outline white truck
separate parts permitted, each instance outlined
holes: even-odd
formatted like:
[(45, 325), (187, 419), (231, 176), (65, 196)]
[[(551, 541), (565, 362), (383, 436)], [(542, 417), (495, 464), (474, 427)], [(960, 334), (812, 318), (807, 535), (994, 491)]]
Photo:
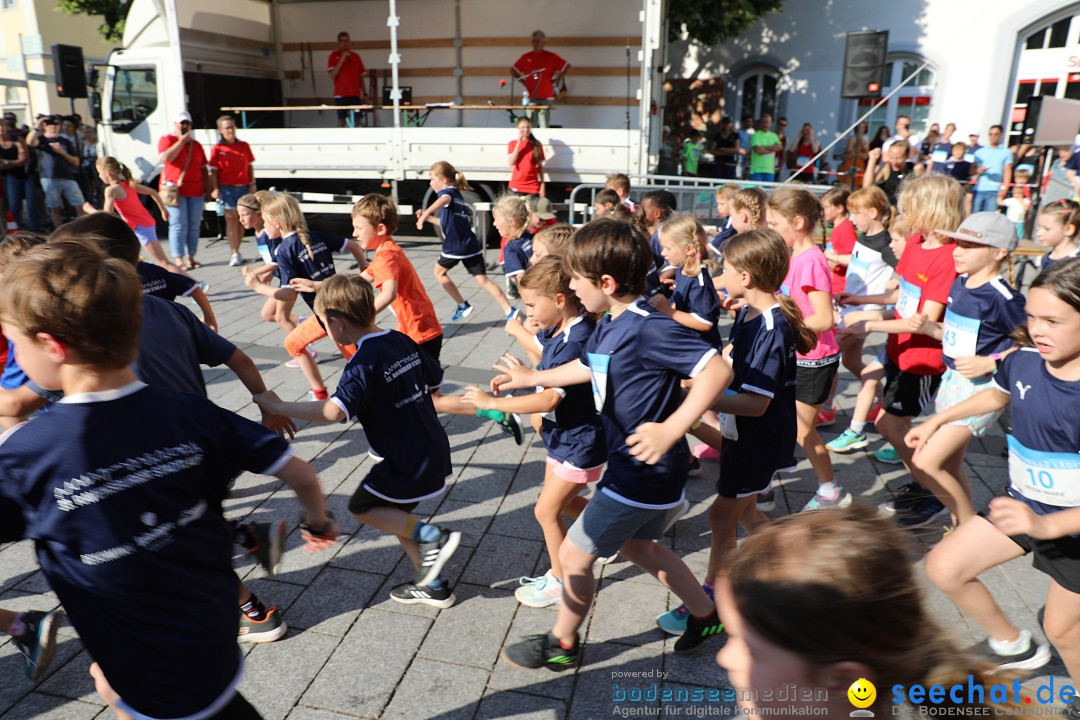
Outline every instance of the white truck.
[(337, 128), (335, 109), (232, 112), (241, 122), (239, 137), (252, 146), (258, 183), (290, 190), (352, 195), (390, 186), (402, 202), (420, 203), (427, 188), (427, 170), (434, 161), (449, 160), (490, 196), (496, 183), (509, 180), (506, 145), (515, 135), (505, 107), (522, 105), (521, 85), (511, 79), (509, 67), (527, 49), (534, 28), (548, 33), (548, 48), (570, 61), (569, 96), (552, 109), (552, 128), (534, 131), (545, 147), (548, 182), (556, 196), (577, 183), (600, 181), (613, 171), (642, 176), (657, 164), (660, 140), (664, 61), (667, 32), (664, 0), (274, 0), (132, 0), (122, 44), (97, 71), (91, 101), (100, 125), (101, 151), (121, 160), (146, 182), (155, 183), (160, 171), (157, 140), (172, 130), (176, 115), (185, 108), (193, 114), (196, 138), (208, 149), (218, 138), (213, 124), (223, 108), (321, 106), (333, 96), (326, 60), (339, 31), (346, 31), (369, 69), (364, 88), (377, 105), (403, 87), (411, 88), (413, 106), (397, 112), (383, 107), (359, 114), (364, 126)]

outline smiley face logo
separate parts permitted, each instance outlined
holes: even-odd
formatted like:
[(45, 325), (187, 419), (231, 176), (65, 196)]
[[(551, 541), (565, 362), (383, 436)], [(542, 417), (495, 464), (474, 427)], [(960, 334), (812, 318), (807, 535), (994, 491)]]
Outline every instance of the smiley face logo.
[(871, 682), (864, 678), (860, 678), (852, 683), (848, 690), (847, 694), (850, 702), (857, 708), (864, 709), (869, 707), (876, 701), (876, 688)]

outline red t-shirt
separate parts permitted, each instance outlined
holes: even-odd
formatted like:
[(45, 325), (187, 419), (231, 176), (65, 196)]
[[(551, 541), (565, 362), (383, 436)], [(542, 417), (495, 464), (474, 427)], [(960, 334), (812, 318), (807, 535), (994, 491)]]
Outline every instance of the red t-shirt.
[[(334, 97), (362, 97), (361, 82), (366, 69), (359, 55), (351, 51), (347, 51), (347, 57), (338, 74), (334, 79)], [(342, 51), (336, 50), (329, 54), (327, 69), (332, 69), (336, 66), (341, 55)]]
[(398, 330), (420, 344), (441, 336), (443, 332), (432, 303), (412, 264), (403, 250), (391, 237), (379, 244), (374, 257), (364, 272), (372, 278), (373, 285), (379, 289), (386, 280), (397, 281), (396, 297), (390, 305), (398, 324)]
[[(843, 218), (840, 222), (836, 224), (830, 234), (829, 241), (835, 254), (840, 255), (850, 255), (854, 248), (857, 238), (853, 223), (847, 218)], [(831, 282), (834, 295), (844, 291), (848, 266), (837, 264), (832, 270)]]
[[(196, 197), (204, 195), (203, 166), (207, 164), (205, 153), (200, 143), (192, 138), (187, 144), (171, 162), (166, 162), (159, 182), (176, 184), (182, 174), (184, 174), (183, 182), (180, 186), (180, 197)], [(160, 139), (157, 152), (162, 153), (177, 142), (178, 137), (169, 133)], [(187, 160), (190, 153), (190, 161)]]
[[(568, 64), (563, 58), (547, 50), (527, 52), (521, 56), (513, 66), (518, 72), (531, 98), (546, 100), (554, 100), (555, 93), (551, 78), (554, 73), (562, 73)], [(532, 73), (538, 73), (535, 78)]]
[[(518, 153), (513, 166), (509, 187), (512, 191), (525, 194), (538, 194), (540, 190), (540, 166), (534, 158), (533, 143), (529, 142), (524, 144)], [(508, 143), (507, 154), (512, 155), (517, 145), (517, 140), (513, 140)], [(542, 163), (544, 157), (542, 145), (540, 151), (540, 158)]]
[(249, 145), (245, 142), (237, 140), (231, 144), (217, 143), (212, 148), (208, 165), (218, 171), (218, 186), (248, 186), (251, 181), (250, 165), (255, 159)]
[[(947, 305), (950, 290), (957, 275), (953, 258), (954, 244), (949, 243), (941, 247), (928, 250), (924, 249), (922, 236), (916, 234), (910, 237), (897, 267), (897, 272), (901, 278), (901, 295), (896, 304), (896, 318), (906, 318), (922, 312), (926, 301)], [(902, 370), (915, 375), (938, 375), (945, 372), (941, 342), (925, 334), (889, 334), (887, 344), (888, 358)]]

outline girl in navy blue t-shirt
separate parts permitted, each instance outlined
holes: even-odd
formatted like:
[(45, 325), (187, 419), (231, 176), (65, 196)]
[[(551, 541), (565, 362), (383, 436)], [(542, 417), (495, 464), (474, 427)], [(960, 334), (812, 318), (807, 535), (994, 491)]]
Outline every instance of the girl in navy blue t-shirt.
[[(264, 265), (255, 269), (254, 274), (265, 283), (278, 276), (278, 268), (276, 254), (282, 240), (280, 233), (275, 232), (276, 237), (271, 238), (265, 226), (261, 213), (261, 203), (271, 194), (267, 191), (261, 191), (243, 196), (237, 201), (237, 210), (240, 223), (244, 229), (254, 230), (256, 234), (256, 246)], [(292, 312), (297, 297), (294, 293), (291, 298), (283, 299), (269, 296), (260, 311), (261, 318), (267, 322), (276, 322), (289, 335), (297, 324)], [(289, 360), (290, 366), (299, 366), (295, 361)], [(313, 349), (309, 347), (309, 353), (316, 357)]]
[(663, 223), (657, 228), (663, 257), (669, 266), (675, 267), (673, 289), (670, 301), (660, 293), (651, 297), (649, 303), (683, 326), (699, 332), (714, 346), (721, 345), (717, 324), (720, 314), (719, 298), (709, 272), (704, 263), (707, 253), (707, 241), (704, 227), (690, 214), (678, 214)]
[[(909, 432), (905, 440), (917, 458), (940, 428), (958, 420), (1010, 408), (1011, 430), (1008, 436), (1009, 482), (1006, 496), (991, 499), (988, 508), (960, 525), (929, 553), (925, 566), (930, 579), (989, 635), (986, 649), (999, 668), (1037, 669), (1050, 661), (1049, 648), (1035, 640), (1030, 631), (1018, 629), (1001, 610), (977, 577), (985, 571), (1031, 552), (1035, 568), (1050, 576), (1043, 626), (1049, 641), (1055, 645), (1067, 669), (1074, 673), (1080, 666), (1080, 647), (1074, 641), (1077, 617), (1080, 612), (1080, 445), (1080, 260), (1072, 259), (1057, 263), (1034, 279), (1026, 303), (1027, 325), (1020, 333), (1021, 349), (1006, 356), (994, 376), (991, 387), (935, 416)], [(1074, 697), (1066, 714), (1080, 712), (1080, 699)]]
[(458, 304), (452, 319), (455, 323), (471, 314), (473, 308), (464, 298), (454, 282), (448, 275), (448, 271), (460, 262), (475, 279), (478, 285), (492, 296), (502, 309), (509, 321), (517, 311), (511, 306), (502, 290), (486, 276), (483, 251), (473, 230), (467, 207), (460, 190), (471, 190), (463, 174), (459, 173), (447, 162), (441, 161), (432, 165), (429, 172), (430, 186), (437, 194), (436, 200), (426, 209), (417, 211), (417, 229), (422, 230), (426, 220), (440, 226), (444, 235), (441, 255), (434, 268), (435, 277), (442, 287)]
[[(578, 518), (587, 503), (580, 495), (586, 484), (599, 480), (606, 458), (606, 445), (600, 419), (594, 406), (590, 385), (586, 383), (558, 388), (539, 388), (535, 395), (492, 397), (478, 387), (469, 387), (463, 400), (480, 408), (515, 413), (542, 413), (541, 433), (548, 453), (543, 487), (534, 512), (541, 526), (552, 567), (548, 572), (538, 577), (525, 577), (515, 594), (519, 602), (532, 607), (546, 607), (562, 600), (563, 574), (557, 555), (567, 532), (563, 517)], [(541, 330), (533, 339), (542, 353), (537, 370), (544, 370), (579, 361), (596, 324), (582, 309), (579, 301), (569, 286), (570, 278), (559, 257), (550, 256), (540, 261), (519, 278), (519, 286), (528, 316)], [(492, 381), (491, 388), (498, 396), (499, 386), (509, 376), (501, 376)], [(519, 366), (517, 359), (506, 354), (502, 360)]]

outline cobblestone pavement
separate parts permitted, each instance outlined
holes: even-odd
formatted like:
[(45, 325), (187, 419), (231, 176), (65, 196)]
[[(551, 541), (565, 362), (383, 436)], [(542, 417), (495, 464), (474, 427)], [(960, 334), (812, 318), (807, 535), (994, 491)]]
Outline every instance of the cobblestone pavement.
[[(343, 533), (335, 549), (312, 555), (301, 550), (295, 500), (277, 479), (247, 475), (238, 479), (226, 513), (264, 521), (283, 517), (291, 524), (284, 571), (271, 581), (244, 556), (236, 557), (238, 571), (262, 599), (282, 609), (291, 631), (279, 642), (245, 649), (248, 660), (242, 691), (268, 720), (536, 718), (600, 718), (626, 706), (612, 701), (615, 690), (725, 688), (726, 676), (713, 660), (722, 640), (712, 640), (689, 657), (672, 653), (673, 639), (656, 628), (654, 617), (679, 603), (654, 580), (624, 561), (598, 568), (599, 594), (582, 634), (587, 641), (580, 669), (559, 674), (515, 669), (497, 658), (506, 639), (549, 629), (556, 610), (521, 607), (512, 596), (519, 577), (541, 574), (548, 567), (540, 530), (531, 512), (542, 482), (544, 453), (540, 439), (530, 431), (524, 448), (479, 418), (444, 417), (456, 473), (443, 496), (422, 504), (417, 513), (463, 532), (463, 543), (447, 568), (459, 602), (448, 611), (390, 602), (388, 589), (411, 576), (411, 569), (394, 539), (360, 526), (347, 513), (347, 499), (369, 468), (364, 432), (356, 425), (303, 426), (294, 443), (295, 454), (314, 463)], [(85, 719), (111, 716), (94, 692), (87, 670), (90, 660), (72, 628), (63, 627), (57, 656), (46, 679), (34, 688), (22, 674), (21, 660), (7, 636), (0, 637), (0, 718)], [(207, 282), (222, 333), (254, 358), (268, 385), (286, 399), (301, 399), (308, 388), (299, 370), (286, 368), (281, 329), (258, 319), (262, 298), (244, 288), (237, 268), (229, 268), (226, 244), (218, 243), (198, 255), (206, 266), (195, 273)], [(501, 327), (499, 309), (459, 268), (451, 274), (477, 309), (464, 323), (451, 324), (452, 302), (437, 286), (430, 270), (439, 249), (433, 238), (402, 238), (445, 323), (446, 390), (488, 380), (491, 364), (513, 344)], [(1048, 579), (1020, 558), (984, 576), (996, 599), (1016, 622), (1038, 634)], [(0, 547), (0, 606), (15, 609), (47, 609), (57, 604), (37, 567), (30, 543)], [(706, 511), (717, 475), (717, 464), (706, 462), (704, 476), (690, 481), (686, 491), (695, 506), (666, 539), (700, 576), (705, 570), (709, 544)], [(833, 458), (840, 482), (861, 502), (880, 503), (904, 482), (904, 470), (875, 462), (867, 451)], [(966, 462), (980, 506), (1005, 486), (1006, 470), (1001, 429), (973, 447)], [(259, 416), (242, 386), (227, 369), (205, 369), (210, 399), (251, 419)], [(800, 509), (816, 487), (806, 460), (780, 483), (774, 518)], [(934, 618), (964, 646), (982, 639), (978, 630), (941, 594), (926, 586)], [(734, 702), (644, 703), (655, 717), (733, 715)], [(325, 339), (319, 343), (321, 369), (331, 389), (344, 363)], [(1053, 679), (1055, 689), (1069, 682), (1056, 654), (1053, 663), (1027, 682), (1033, 689)], [(855, 385), (843, 374), (840, 417), (826, 441), (844, 428), (854, 399)], [(941, 526), (919, 532), (924, 548), (941, 538)], [(256, 255), (249, 238), (244, 253)]]

